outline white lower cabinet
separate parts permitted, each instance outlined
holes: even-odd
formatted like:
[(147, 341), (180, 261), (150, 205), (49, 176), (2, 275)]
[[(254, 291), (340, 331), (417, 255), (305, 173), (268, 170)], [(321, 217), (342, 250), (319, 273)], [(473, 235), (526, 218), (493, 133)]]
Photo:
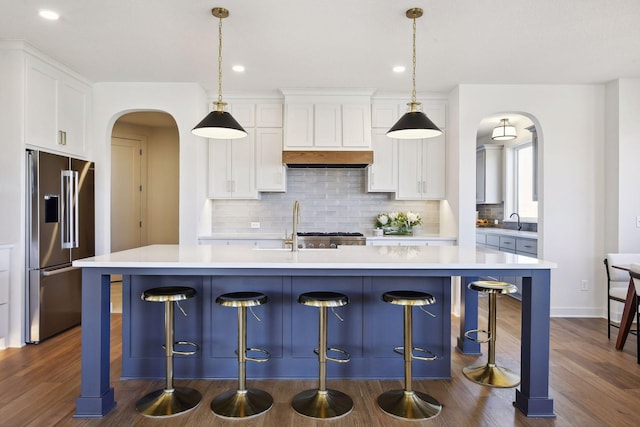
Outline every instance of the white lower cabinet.
[(248, 133), (247, 137), (233, 140), (218, 140), (210, 139), (209, 144), (209, 186), (208, 190), (209, 198), (216, 199), (259, 199), (259, 194), (256, 188), (255, 169), (255, 132), (251, 129), (246, 129)]
[(398, 187), (395, 199), (402, 200), (439, 200), (445, 198), (445, 133), (433, 138), (414, 140), (403, 140), (398, 142)]

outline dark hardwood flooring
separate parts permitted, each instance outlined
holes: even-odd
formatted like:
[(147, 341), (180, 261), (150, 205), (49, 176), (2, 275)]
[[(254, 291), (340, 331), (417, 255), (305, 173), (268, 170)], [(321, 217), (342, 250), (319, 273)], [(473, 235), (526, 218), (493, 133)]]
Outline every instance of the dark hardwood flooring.
[[(249, 379), (247, 384), (269, 391), (274, 397), (274, 406), (267, 414), (248, 420), (236, 421), (221, 419), (209, 411), (210, 400), (225, 389), (235, 388), (235, 381), (177, 381), (202, 391), (203, 399), (199, 407), (187, 414), (167, 419), (150, 419), (135, 413), (135, 401), (149, 391), (163, 387), (160, 381), (120, 380), (121, 314), (112, 314), (112, 338), (111, 375), (118, 405), (103, 419), (72, 419), (80, 386), (80, 328), (73, 329), (40, 344), (0, 351), (0, 426), (216, 426), (317, 426), (340, 427), (433, 426), (640, 426), (640, 366), (636, 362), (636, 336), (630, 336), (623, 352), (614, 350), (615, 340), (606, 340), (606, 320), (558, 318), (551, 319), (551, 354), (550, 395), (554, 399), (556, 419), (528, 419), (512, 407), (515, 389), (496, 389), (479, 386), (466, 380), (461, 373), (462, 367), (477, 361), (476, 356), (462, 356), (453, 350), (452, 363), (452, 378), (448, 380), (414, 380), (414, 389), (430, 393), (445, 405), (441, 415), (430, 421), (405, 421), (389, 417), (375, 406), (376, 396), (386, 390), (403, 387), (401, 381), (385, 381), (329, 380), (329, 386), (348, 393), (355, 402), (355, 411), (337, 420), (317, 421), (297, 415), (290, 407), (290, 399), (299, 391), (316, 386), (316, 381), (269, 380), (253, 381)], [(519, 371), (520, 303), (513, 298), (499, 298), (498, 309), (497, 362)], [(485, 324), (486, 298), (481, 298), (481, 324)], [(452, 331), (456, 334), (459, 320), (453, 316)]]

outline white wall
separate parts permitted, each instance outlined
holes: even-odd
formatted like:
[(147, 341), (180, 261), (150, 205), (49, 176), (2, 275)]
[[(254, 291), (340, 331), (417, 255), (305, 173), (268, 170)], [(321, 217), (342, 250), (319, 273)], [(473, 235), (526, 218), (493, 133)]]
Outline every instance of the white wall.
[(198, 234), (206, 234), (211, 230), (205, 228), (210, 219), (209, 203), (206, 198), (207, 154), (206, 140), (191, 134), (191, 128), (203, 118), (207, 112), (207, 100), (206, 93), (199, 85), (190, 83), (96, 83), (94, 87), (93, 134), (96, 169), (96, 250), (98, 254), (108, 253), (110, 248), (110, 204), (109, 200), (110, 190), (109, 172), (111, 167), (110, 141), (112, 128), (117, 118), (126, 113), (136, 111), (162, 111), (171, 115), (178, 126), (180, 162), (180, 184), (179, 241), (183, 244), (196, 244)]
[[(602, 279), (604, 246), (603, 213), (602, 209), (604, 168), (603, 155), (604, 133), (604, 85), (461, 85), (457, 90), (457, 103), (459, 107), (459, 141), (449, 141), (459, 145), (459, 211), (454, 213), (458, 216), (460, 241), (468, 242), (475, 231), (475, 144), (477, 128), (482, 118), (501, 112), (517, 112), (531, 117), (538, 131), (540, 145), (541, 173), (540, 180), (539, 257), (558, 263), (558, 268), (552, 271), (551, 314), (555, 316), (601, 316), (606, 284)], [(580, 282), (584, 279), (588, 281), (589, 291), (580, 291)]]

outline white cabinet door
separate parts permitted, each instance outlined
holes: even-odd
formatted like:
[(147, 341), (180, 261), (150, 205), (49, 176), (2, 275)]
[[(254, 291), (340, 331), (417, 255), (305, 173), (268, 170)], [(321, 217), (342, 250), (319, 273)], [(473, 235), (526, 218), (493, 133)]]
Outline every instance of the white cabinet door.
[(281, 192), (286, 191), (286, 169), (282, 162), (282, 129), (276, 128), (258, 128), (256, 131), (256, 186), (258, 191)]
[(66, 153), (82, 156), (86, 151), (88, 112), (90, 101), (90, 88), (85, 84), (53, 66), (33, 57), (27, 57), (26, 77), (25, 140), (27, 144), (48, 148)]
[(283, 118), (283, 104), (256, 104), (256, 127), (267, 127), (282, 128)]
[(232, 103), (229, 107), (229, 111), (236, 121), (246, 130), (247, 127), (255, 127), (256, 106), (252, 103)]
[(342, 144), (342, 112), (340, 104), (316, 104), (314, 107), (314, 146), (321, 148), (339, 148)]
[(445, 138), (444, 133), (437, 137), (430, 138), (423, 141), (423, 158), (424, 162), (423, 173), (422, 197), (426, 199), (445, 199), (445, 166), (446, 162), (445, 143)]
[(285, 146), (289, 148), (308, 149), (312, 148), (314, 144), (314, 108), (313, 104), (287, 104), (285, 107)]
[(397, 192), (397, 186), (398, 151), (397, 153), (398, 140), (387, 137), (386, 134), (387, 130), (382, 128), (374, 128), (372, 138), (372, 146), (374, 153), (374, 159), (373, 164), (368, 167), (368, 192)]
[(342, 147), (366, 148), (371, 146), (371, 119), (370, 106), (367, 104), (344, 104), (342, 107)]
[(217, 140), (211, 139), (209, 143), (209, 197), (213, 199), (231, 199), (235, 198), (246, 199), (258, 199), (255, 181), (255, 133), (253, 129), (247, 129), (248, 137), (232, 140)]
[(402, 200), (418, 200), (422, 199), (422, 173), (423, 165), (422, 150), (423, 140), (403, 140), (398, 142), (398, 189), (396, 198)]
[(398, 191), (395, 197), (400, 200), (414, 200), (443, 199), (445, 195), (445, 138), (444, 133), (437, 137), (419, 140), (403, 140), (398, 142)]
[(26, 97), (25, 140), (27, 144), (57, 149), (57, 86), (58, 72), (52, 67), (33, 58), (28, 58), (26, 74)]
[(399, 117), (399, 104), (396, 102), (376, 102), (372, 104), (372, 126), (375, 128), (384, 128), (387, 130), (393, 126), (397, 121)]

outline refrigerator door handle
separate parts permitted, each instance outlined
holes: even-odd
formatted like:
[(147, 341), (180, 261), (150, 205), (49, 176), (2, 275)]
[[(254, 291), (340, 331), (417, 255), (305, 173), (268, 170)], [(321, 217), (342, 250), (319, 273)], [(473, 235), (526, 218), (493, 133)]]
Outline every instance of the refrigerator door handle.
[(66, 267), (53, 270), (45, 271), (42, 272), (42, 276), (47, 277), (56, 275), (79, 269), (81, 267), (77, 267), (69, 266), (70, 267)]
[(79, 229), (78, 212), (78, 171), (66, 170), (61, 171), (61, 182), (62, 192), (64, 195), (62, 209), (62, 219), (61, 226), (62, 248), (78, 248), (78, 233)]

